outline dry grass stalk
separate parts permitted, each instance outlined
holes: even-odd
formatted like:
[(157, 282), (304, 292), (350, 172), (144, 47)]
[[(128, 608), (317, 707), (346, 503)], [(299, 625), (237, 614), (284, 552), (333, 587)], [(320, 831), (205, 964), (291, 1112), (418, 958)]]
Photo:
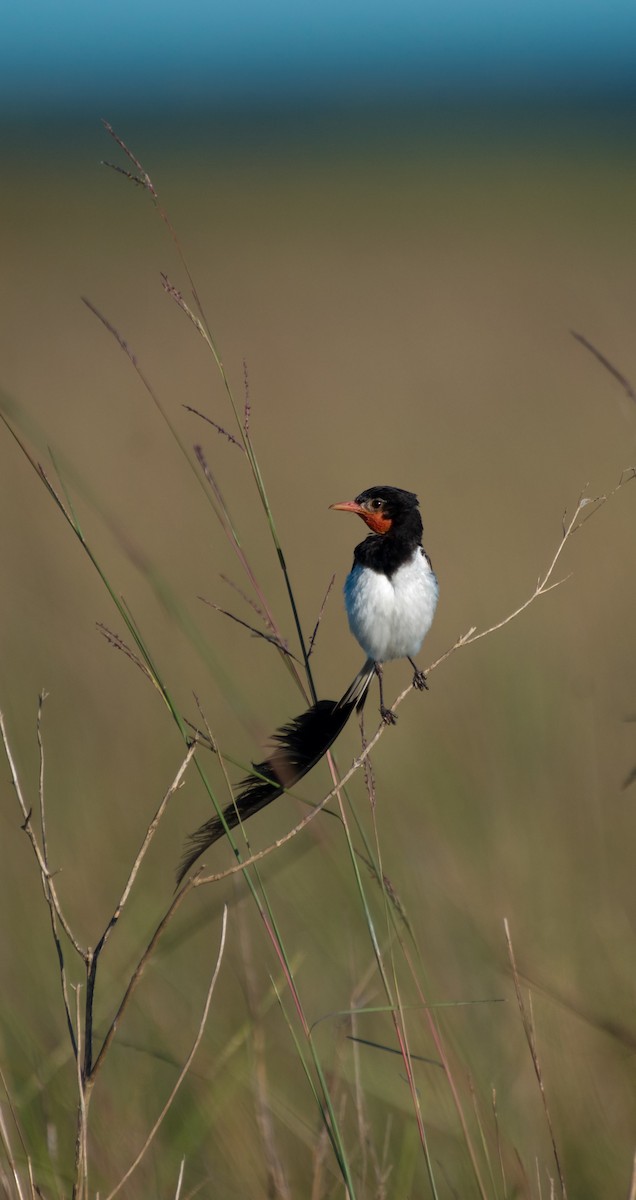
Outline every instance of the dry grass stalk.
[(228, 910), (225, 904), (223, 912), (220, 943), (215, 965), (208, 989), (204, 1007), (197, 1032), (191, 1049), (181, 1069), (171, 1092), (138, 1154), (133, 1162), (116, 1186), (108, 1194), (104, 1200), (112, 1200), (118, 1193), (142, 1161), (172, 1105), (191, 1066), (204, 1033), (214, 990), (219, 974), (225, 948)]
[[(508, 921), (504, 918), (504, 926), (508, 952), (518, 1006), (542, 1100), (545, 1115), (560, 1183), (563, 1200), (567, 1200), (567, 1191), (552, 1121), (546, 1095), (541, 1065), (537, 1047), (532, 1012), (528, 1013), (524, 1004)], [(551, 1198), (553, 1194), (554, 1181), (551, 1179)]]

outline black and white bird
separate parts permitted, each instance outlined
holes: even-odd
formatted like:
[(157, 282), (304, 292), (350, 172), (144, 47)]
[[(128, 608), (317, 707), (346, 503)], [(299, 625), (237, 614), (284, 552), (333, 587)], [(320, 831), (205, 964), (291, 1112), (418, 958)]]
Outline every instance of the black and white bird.
[(325, 755), (344, 727), (354, 709), (362, 710), (372, 678), (377, 674), (380, 687), (380, 710), (384, 722), (392, 724), (396, 719), (390, 708), (385, 707), (382, 686), (382, 663), (406, 657), (414, 668), (413, 685), (420, 690), (426, 687), (426, 678), (414, 660), (432, 623), (438, 601), (438, 582), (422, 543), (423, 528), (416, 494), (393, 486), (374, 486), (359, 494), (355, 500), (334, 504), (330, 508), (359, 515), (371, 531), (355, 549), (353, 566), (345, 582), (344, 593), (350, 629), (364, 651), (367, 659), (340, 701), (322, 700), (273, 734), (274, 749), (266, 760), (254, 765), (254, 771), (243, 780), (232, 803), (190, 835), (178, 873), (179, 883), (197, 860), (226, 830), (237, 826), (294, 785)]
[(369, 682), (375, 670), (379, 677), (382, 718), (392, 724), (395, 718), (391, 710), (385, 707), (382, 692), (382, 663), (406, 657), (414, 668), (413, 684), (420, 689), (426, 686), (425, 676), (413, 661), (433, 620), (438, 598), (438, 583), (429, 559), (422, 545), (423, 528), (416, 494), (401, 489), (386, 486), (369, 488), (354, 500), (332, 505), (333, 509), (358, 514), (365, 522), (372, 533), (354, 549), (354, 563), (345, 583), (345, 600), (350, 629), (368, 657), (360, 675)]

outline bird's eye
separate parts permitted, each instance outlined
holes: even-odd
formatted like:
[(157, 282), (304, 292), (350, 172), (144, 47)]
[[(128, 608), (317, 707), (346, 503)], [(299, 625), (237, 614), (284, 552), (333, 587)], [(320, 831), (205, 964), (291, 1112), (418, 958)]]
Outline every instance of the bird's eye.
[(380, 509), (384, 506), (384, 501), (380, 498), (373, 498), (370, 503), (370, 507), (376, 511)]

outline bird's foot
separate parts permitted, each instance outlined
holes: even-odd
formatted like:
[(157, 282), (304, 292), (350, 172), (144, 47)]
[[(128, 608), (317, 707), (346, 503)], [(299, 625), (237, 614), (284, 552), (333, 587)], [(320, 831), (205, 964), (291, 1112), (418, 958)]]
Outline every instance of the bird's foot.
[(383, 671), (381, 663), (375, 662), (375, 670), (378, 678), (380, 697), (380, 712), (384, 725), (395, 725), (397, 718), (392, 709), (385, 706), (383, 695)]
[(413, 668), (414, 672), (413, 679), (413, 686), (418, 690), (428, 690), (428, 686), (425, 673), (420, 669), (418, 667), (416, 663), (409, 656), (408, 660)]

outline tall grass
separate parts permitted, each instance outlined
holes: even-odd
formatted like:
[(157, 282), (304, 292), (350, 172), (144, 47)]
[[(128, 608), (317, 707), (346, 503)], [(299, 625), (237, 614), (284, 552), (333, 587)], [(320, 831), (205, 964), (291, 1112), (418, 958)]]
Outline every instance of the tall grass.
[[(42, 887), (55, 954), (40, 954), (36, 976), (58, 975), (57, 1003), (67, 1046), (47, 1068), (57, 1083), (27, 1082), (28, 1070), (14, 1067), (20, 1045), (37, 1039), (38, 1031), (16, 1023), (14, 1053), (5, 1048), (2, 1187), (8, 1197), (206, 1194), (291, 1196), (404, 1197), (408, 1195), (504, 1197), (568, 1194), (568, 1170), (578, 1151), (566, 1146), (558, 1081), (544, 1071), (541, 1038), (514, 954), (515, 931), (505, 928), (511, 968), (503, 994), (438, 995), (439, 955), (453, 935), (436, 930), (436, 951), (424, 946), (402, 893), (409, 882), (386, 843), (376, 813), (391, 791), (419, 788), (419, 773), (404, 780), (398, 763), (405, 744), (382, 724), (362, 738), (351, 765), (343, 770), (329, 757), (330, 784), (311, 803), (299, 788), (303, 814), (282, 836), (255, 850), (250, 827), (227, 833), (233, 865), (213, 873), (205, 863), (171, 896), (171, 878), (164, 874), (164, 895), (143, 899), (146, 861), (184, 779), (197, 776), (205, 803), (221, 813), (236, 777), (247, 765), (217, 738), (214, 721), (198, 696), (185, 704), (96, 547), (76, 499), (91, 507), (90, 483), (56, 457), (44, 467), (15, 422), (5, 414), (6, 427), (108, 594), (114, 617), (102, 630), (109, 645), (122, 654), (121, 670), (139, 671), (158, 696), (181, 745), (168, 786), (138, 845), (128, 846), (125, 880), (105, 922), (62, 901), (48, 846), (50, 823), (44, 766), (47, 737), (41, 699), (37, 717), (36, 803), (24, 779), (6, 722), (1, 728), (21, 825), (33, 850), (29, 891)], [(180, 434), (178, 414), (162, 400), (126, 337), (92, 300), (87, 305), (126, 356), (174, 445), (191, 470), (210, 520), (210, 542), (223, 538), (241, 571), (250, 619), (226, 611), (263, 642), (297, 689), (299, 708), (317, 695), (312, 656), (320, 639), (321, 604), (305, 624), (293, 581), (303, 563), (288, 564), (252, 430), (249, 388), (235, 392), (181, 243), (149, 174), (108, 124), (105, 129), (125, 157), (114, 169), (148, 196), (172, 241), (184, 287), (163, 276), (163, 288), (205, 349), (222, 384), (226, 410), (200, 411), (200, 440), (191, 447)], [(483, 630), (472, 628), (426, 668), (432, 674), (463, 648), (499, 632), (555, 587), (572, 537), (635, 475), (627, 469), (605, 495), (576, 502), (527, 597)], [(499, 1015), (504, 997), (529, 1051), (526, 1069), (538, 1092), (509, 1078), (503, 1099), (483, 1066), (476, 1080), (480, 1021), (502, 1028), (487, 1044), (515, 1035)], [(311, 830), (324, 861), (319, 888), (306, 902), (312, 937), (293, 919), (296, 894), (279, 887), (271, 867), (287, 842), (295, 854)], [(199, 992), (201, 945), (206, 945), (207, 984), (184, 1046), (162, 985), (154, 988), (156, 966), (172, 937), (182, 975)], [(236, 498), (249, 490), (260, 510), (273, 564), (283, 582), (284, 616), (246, 548), (251, 541), (234, 516)], [(115, 536), (195, 647), (204, 642), (176, 599), (177, 582), (162, 580), (135, 549), (133, 531)], [(247, 1012), (217, 1000), (230, 949)], [(224, 1047), (209, 1059), (206, 1077), (196, 1078), (198, 1056), (218, 1012)], [(337, 1008), (317, 1014), (314, 997), (321, 973), (334, 969)], [(137, 1084), (119, 1047), (142, 1045), (155, 1043)], [(236, 456), (229, 499), (210, 464), (219, 454)], [(377, 784), (370, 755), (391, 738), (389, 781)], [(454, 1019), (461, 1008), (479, 1010), (468, 1049)], [(194, 908), (196, 894), (223, 894), (223, 917)], [(399, 693), (394, 707), (435, 704), (435, 693), (418, 701), (410, 686)], [(253, 690), (268, 722), (268, 688), (255, 668)], [(190, 905), (189, 926), (203, 931), (196, 950), (187, 942), (183, 915)], [(111, 967), (108, 958), (128, 921), (128, 938)], [(415, 842), (422, 836), (411, 811), (406, 829)], [(254, 1121), (245, 1123), (246, 1095), (252, 1093)], [(211, 425), (215, 442), (212, 454), (201, 443)], [(278, 1021), (275, 1053), (267, 1048), (273, 1022)], [(316, 829), (331, 813), (329, 841)], [(331, 902), (332, 873), (338, 877), (338, 907)], [(87, 917), (91, 927), (90, 940), (76, 932)], [(220, 691), (233, 687), (219, 666)], [(227, 1175), (221, 1182), (215, 1173), (222, 1158)], [(242, 1095), (232, 1077), (249, 1080)]]

